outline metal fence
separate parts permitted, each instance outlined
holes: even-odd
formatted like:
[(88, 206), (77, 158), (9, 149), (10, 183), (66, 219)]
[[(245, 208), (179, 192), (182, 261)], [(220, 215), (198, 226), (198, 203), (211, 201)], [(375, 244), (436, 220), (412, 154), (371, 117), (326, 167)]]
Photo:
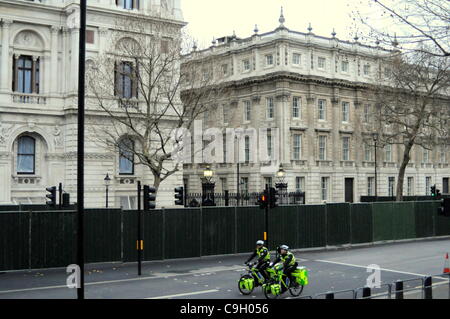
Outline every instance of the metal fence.
[[(214, 193), (213, 196), (215, 202), (215, 206), (258, 206), (258, 200), (262, 194), (262, 192), (243, 193), (238, 193), (225, 192), (221, 193)], [(280, 205), (296, 205), (305, 204), (305, 192), (279, 192), (277, 196), (277, 203)], [(189, 207), (197, 207), (201, 206), (202, 200), (202, 193), (188, 193), (185, 198), (186, 206)]]
[(443, 274), (421, 277), (417, 277), (404, 280), (399, 280), (392, 283), (384, 284), (374, 288), (367, 287), (363, 287), (352, 289), (334, 291), (330, 291), (313, 295), (299, 297), (298, 299), (450, 299), (450, 273), (445, 273)]

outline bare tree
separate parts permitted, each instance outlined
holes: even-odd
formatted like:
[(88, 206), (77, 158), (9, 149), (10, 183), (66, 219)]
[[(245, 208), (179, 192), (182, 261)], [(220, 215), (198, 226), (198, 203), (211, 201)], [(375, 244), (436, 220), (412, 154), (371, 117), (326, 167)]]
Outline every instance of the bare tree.
[[(153, 176), (154, 187), (158, 189), (161, 183), (167, 178), (180, 170), (182, 163), (174, 160), (173, 151), (174, 147), (181, 151), (183, 134), (178, 134), (174, 137), (173, 132), (182, 129), (190, 129), (195, 119), (207, 109), (209, 104), (204, 102), (213, 99), (216, 94), (216, 89), (212, 79), (201, 74), (201, 69), (185, 67), (180, 71), (182, 52), (192, 41), (179, 30), (183, 25), (172, 24), (166, 21), (154, 22), (143, 16), (135, 16), (117, 20), (115, 30), (111, 30), (110, 48), (88, 63), (88, 102), (90, 107), (103, 115), (100, 121), (93, 126), (96, 143), (126, 158), (132, 162), (149, 168)], [(185, 97), (181, 104), (180, 89), (184, 87)]]
[(373, 132), (378, 133), (381, 148), (385, 145), (400, 145), (401, 153), (400, 165), (396, 190), (396, 199), (400, 202), (403, 198), (403, 188), (405, 171), (411, 159), (411, 152), (415, 146), (428, 150), (433, 150), (438, 144), (449, 143), (450, 123), (450, 99), (449, 94), (450, 72), (448, 59), (430, 55), (424, 52), (417, 52), (413, 54), (402, 54), (398, 54), (382, 61), (387, 71), (379, 74), (378, 84), (373, 89), (375, 101), (375, 107), (373, 119)]
[(360, 5), (352, 13), (357, 29), (369, 28), (369, 38), (374, 41), (378, 41), (389, 46), (393, 45), (412, 50), (426, 52), (435, 56), (446, 57), (450, 56), (450, 0), (362, 0)]

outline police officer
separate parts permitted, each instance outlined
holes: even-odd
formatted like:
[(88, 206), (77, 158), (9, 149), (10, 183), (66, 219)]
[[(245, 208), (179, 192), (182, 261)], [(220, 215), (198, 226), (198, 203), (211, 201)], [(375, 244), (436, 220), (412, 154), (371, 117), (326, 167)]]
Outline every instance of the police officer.
[(283, 263), (283, 271), (285, 275), (290, 279), (288, 280), (292, 280), (291, 275), (293, 271), (297, 268), (298, 264), (296, 261), (295, 256), (289, 251), (289, 247), (286, 245), (281, 245), (278, 250), (280, 254), (277, 258), (273, 263), (274, 264), (279, 263), (281, 260)]
[(268, 277), (268, 276), (265, 270), (268, 266), (270, 262), (270, 255), (269, 250), (265, 247), (264, 246), (264, 241), (260, 240), (259, 239), (256, 243), (256, 248), (252, 255), (249, 258), (244, 264), (248, 264), (253, 258), (258, 257), (258, 262), (255, 268), (259, 269), (258, 270), (263, 276), (267, 281)]

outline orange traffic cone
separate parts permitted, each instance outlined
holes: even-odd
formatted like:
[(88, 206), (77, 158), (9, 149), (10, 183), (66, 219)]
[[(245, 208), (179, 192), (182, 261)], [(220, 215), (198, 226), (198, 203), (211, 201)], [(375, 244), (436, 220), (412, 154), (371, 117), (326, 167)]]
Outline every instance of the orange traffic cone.
[(447, 252), (446, 255), (445, 260), (443, 273), (450, 273), (449, 258), (449, 256)]

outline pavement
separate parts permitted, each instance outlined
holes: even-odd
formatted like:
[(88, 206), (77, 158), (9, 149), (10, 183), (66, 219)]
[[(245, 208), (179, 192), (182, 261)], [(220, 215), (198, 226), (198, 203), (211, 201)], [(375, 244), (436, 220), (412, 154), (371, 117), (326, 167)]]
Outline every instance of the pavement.
[[(256, 288), (250, 296), (242, 296), (237, 288), (237, 282), (241, 274), (245, 273), (244, 262), (249, 255), (212, 256), (199, 258), (144, 262), (142, 268), (142, 276), (137, 276), (137, 263), (110, 263), (85, 265), (85, 298), (90, 299), (260, 299), (265, 298), (260, 288)], [(443, 270), (445, 253), (450, 251), (450, 239), (435, 240), (418, 241), (378, 245), (356, 248), (348, 248), (317, 251), (293, 251), (300, 264), (308, 269), (310, 284), (305, 287), (301, 296), (314, 296), (319, 299), (325, 297), (321, 293), (354, 289), (365, 286), (368, 278), (374, 273), (367, 267), (380, 266), (381, 288), (373, 290), (373, 294), (382, 294), (388, 291), (387, 284), (400, 280), (412, 280), (405, 283), (405, 290), (420, 287), (424, 276), (441, 274)], [(0, 273), (0, 299), (76, 299), (76, 289), (71, 289), (66, 286), (67, 277), (66, 268), (17, 271)], [(433, 293), (436, 298), (449, 298), (449, 285), (448, 278), (440, 277), (433, 277)], [(422, 298), (422, 292), (418, 289), (405, 292), (405, 298)], [(352, 298), (353, 291), (344, 291), (336, 294), (336, 298)], [(287, 292), (283, 298), (291, 298)]]

